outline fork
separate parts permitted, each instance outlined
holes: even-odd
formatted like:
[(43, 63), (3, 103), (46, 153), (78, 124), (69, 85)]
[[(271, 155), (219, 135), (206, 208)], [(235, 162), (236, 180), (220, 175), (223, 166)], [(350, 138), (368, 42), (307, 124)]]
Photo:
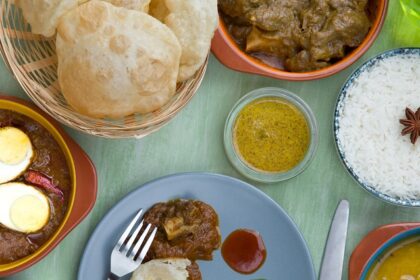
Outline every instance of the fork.
[[(133, 229), (140, 219), (143, 210), (141, 208), (126, 229), (113, 249), (111, 256), (111, 266), (110, 273), (107, 280), (117, 280), (136, 270), (140, 266), (150, 247), (154, 239), (157, 229), (156, 227), (151, 231), (152, 224), (145, 224), (143, 218), (135, 229), (131, 236), (129, 236)], [(146, 227), (138, 240), (137, 237), (144, 225)], [(150, 234), (146, 240), (146, 238), (151, 230)]]

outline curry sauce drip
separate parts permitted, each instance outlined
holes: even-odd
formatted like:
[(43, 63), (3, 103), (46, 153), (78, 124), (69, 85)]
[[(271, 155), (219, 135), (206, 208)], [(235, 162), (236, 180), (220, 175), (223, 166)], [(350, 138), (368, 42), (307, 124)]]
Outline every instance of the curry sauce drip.
[(278, 98), (260, 98), (245, 106), (239, 114), (234, 126), (233, 137), (235, 149), (245, 163), (246, 162), (252, 168), (268, 172), (284, 172), (293, 169), (304, 157), (308, 149), (310, 141), (310, 135), (307, 120), (299, 109), (285, 100)]

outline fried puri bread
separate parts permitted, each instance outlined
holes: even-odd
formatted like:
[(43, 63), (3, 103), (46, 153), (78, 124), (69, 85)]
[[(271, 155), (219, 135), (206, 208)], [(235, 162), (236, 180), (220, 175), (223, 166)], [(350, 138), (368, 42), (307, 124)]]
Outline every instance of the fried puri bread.
[(176, 35), (182, 47), (182, 52), (180, 68), (178, 79), (179, 82), (184, 81), (192, 77), (205, 61), (208, 54), (212, 37), (218, 25), (218, 19), (217, 0), (191, 0), (187, 1), (183, 0), (152, 0), (150, 4), (150, 14), (165, 23)]
[(180, 44), (171, 30), (159, 21), (145, 13), (139, 11), (118, 7), (103, 1), (93, 0), (82, 5), (63, 16), (58, 27), (56, 45), (58, 61), (58, 79), (63, 94), (68, 103), (79, 113), (92, 117), (100, 118), (104, 117), (119, 118), (136, 113), (148, 113), (160, 108), (169, 101), (175, 93), (181, 52)]
[(129, 9), (141, 11), (147, 13), (149, 9), (149, 6), (150, 0), (102, 0), (112, 4), (119, 7), (123, 7)]
[(23, 15), (27, 22), (31, 25), (31, 29), (32, 33), (39, 34), (47, 37), (51, 37), (56, 33), (56, 29), (60, 19), (64, 14), (77, 7), (78, 1), (76, 0), (15, 0), (15, 2), (22, 10)]
[(142, 264), (132, 275), (131, 280), (160, 280), (164, 279), (171, 280), (201, 280), (201, 274), (199, 270), (198, 265), (194, 263), (187, 259), (178, 258), (168, 258), (166, 259), (160, 259), (152, 260), (148, 262)]

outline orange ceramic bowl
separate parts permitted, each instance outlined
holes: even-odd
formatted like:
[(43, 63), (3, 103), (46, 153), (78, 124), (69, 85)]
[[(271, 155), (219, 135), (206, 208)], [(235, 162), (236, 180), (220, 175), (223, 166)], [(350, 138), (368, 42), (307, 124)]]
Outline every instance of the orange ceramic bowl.
[(61, 224), (57, 230), (48, 241), (32, 254), (25, 257), (14, 262), (0, 265), (0, 277), (11, 275), (25, 269), (38, 262), (57, 246), (60, 241), (90, 212), (96, 200), (97, 182), (96, 172), (94, 166), (89, 158), (85, 153), (64, 131), (52, 118), (30, 103), (10, 96), (0, 95), (0, 109), (11, 110), (26, 116), (36, 121), (49, 131), (64, 152), (72, 179), (72, 190), (67, 212)]
[(413, 236), (419, 236), (420, 228), (420, 223), (399, 223), (397, 224), (390, 224), (382, 226), (372, 231), (363, 238), (361, 242), (357, 245), (352, 254), (349, 261), (348, 280), (359, 280), (364, 279), (372, 264), (382, 255), (383, 251), (393, 247), (396, 243)]
[(319, 70), (299, 73), (295, 72), (290, 72), (274, 68), (248, 55), (240, 49), (231, 37), (222, 19), (219, 19), (219, 27), (215, 34), (212, 43), (212, 51), (221, 63), (230, 68), (237, 71), (261, 75), (284, 80), (298, 81), (313, 80), (327, 77), (339, 72), (352, 64), (364, 54), (374, 42), (380, 32), (386, 16), (388, 4), (388, 0), (370, 0), (369, 10), (374, 13), (372, 27), (361, 45), (355, 49), (340, 61), (330, 66)]

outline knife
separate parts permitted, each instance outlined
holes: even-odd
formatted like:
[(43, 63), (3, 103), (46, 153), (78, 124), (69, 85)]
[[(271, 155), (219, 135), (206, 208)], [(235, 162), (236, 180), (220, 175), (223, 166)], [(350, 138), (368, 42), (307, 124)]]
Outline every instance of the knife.
[(346, 240), (348, 227), (349, 217), (349, 202), (346, 200), (342, 200), (339, 204), (337, 208), (333, 219), (331, 225), (324, 253), (322, 264), (320, 271), (319, 280), (338, 280), (342, 279), (343, 264), (345, 251)]

